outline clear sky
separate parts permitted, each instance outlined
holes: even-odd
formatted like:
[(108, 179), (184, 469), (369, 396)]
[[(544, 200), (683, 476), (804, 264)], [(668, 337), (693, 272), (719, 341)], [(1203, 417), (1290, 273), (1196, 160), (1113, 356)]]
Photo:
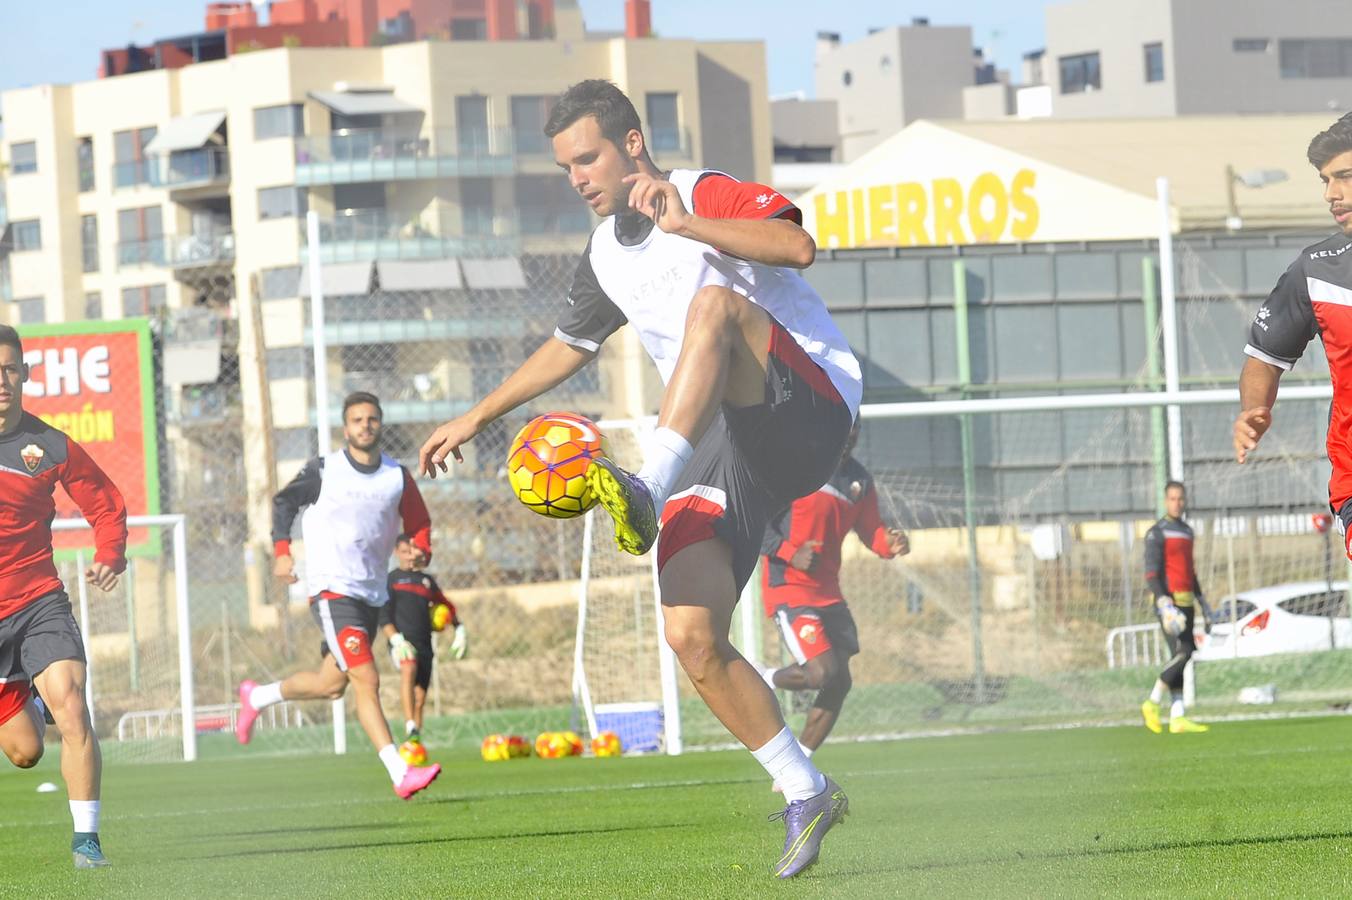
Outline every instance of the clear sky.
[[(918, 16), (927, 16), (934, 25), (971, 25), (975, 43), (993, 52), (1000, 65), (1016, 73), (1022, 53), (1043, 46), (1043, 0), (945, 0), (941, 3), (900, 0), (653, 0), (654, 31), (663, 36), (708, 39), (763, 39), (767, 45), (771, 92), (778, 94), (813, 90), (812, 55), (817, 30), (839, 31), (845, 42), (864, 35), (869, 27), (903, 24)], [(190, 33), (202, 29), (206, 2), (199, 0), (0, 0), (0, 90), (31, 84), (80, 81), (96, 77), (99, 50)], [(618, 30), (623, 29), (623, 0), (580, 0), (589, 29)]]

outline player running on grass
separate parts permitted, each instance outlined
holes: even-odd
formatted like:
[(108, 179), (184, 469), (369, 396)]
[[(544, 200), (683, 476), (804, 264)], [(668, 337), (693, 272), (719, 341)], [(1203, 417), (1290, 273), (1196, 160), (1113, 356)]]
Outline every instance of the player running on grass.
[(424, 706), (434, 664), (433, 630), (440, 631), (448, 622), (455, 630), (450, 650), (455, 659), (464, 659), (468, 648), (467, 631), (459, 619), (454, 606), (443, 594), (433, 577), (422, 571), (427, 560), (407, 533), (398, 536), (394, 553), (400, 566), (388, 574), (387, 585), (388, 602), (381, 608), (380, 621), (383, 630), (399, 635), (416, 652), (412, 658), (401, 652), (398, 642), (391, 641), (391, 656), (400, 675), (400, 692), (407, 740), (420, 741)]
[(656, 429), (636, 475), (605, 459), (588, 469), (591, 487), (615, 521), (617, 543), (629, 553), (644, 554), (656, 543), (667, 640), (710, 709), (785, 789), (786, 841), (774, 874), (792, 877), (816, 860), (823, 835), (847, 812), (846, 794), (812, 765), (783, 721), (776, 698), (728, 639), (732, 611), (758, 557), (763, 530), (770, 517), (826, 482), (840, 458), (862, 394), (859, 365), (819, 297), (798, 272), (814, 260), (815, 246), (796, 208), (773, 189), (708, 170), (659, 170), (649, 154), (638, 115), (627, 97), (608, 81), (590, 80), (571, 86), (556, 104), (544, 131), (571, 186), (603, 220), (587, 243), (554, 336), (468, 413), (439, 427), (421, 449), (420, 466), (430, 477), (489, 423), (565, 380), (595, 358), (602, 342), (626, 323), (632, 324), (667, 385)]
[(762, 598), (767, 616), (774, 619), (796, 664), (762, 672), (771, 688), (818, 692), (799, 739), (805, 755), (811, 756), (831, 732), (852, 684), (848, 660), (860, 650), (856, 625), (842, 594), (839, 578), (842, 542), (852, 530), (878, 556), (887, 560), (910, 552), (907, 538), (899, 528), (886, 525), (880, 517), (877, 492), (871, 474), (850, 454), (858, 439), (859, 429), (857, 422), (847, 440), (845, 457), (828, 482), (813, 493), (795, 500), (790, 508), (772, 520), (763, 537)]
[(1169, 730), (1171, 734), (1206, 732), (1210, 727), (1187, 719), (1183, 698), (1184, 670), (1197, 648), (1194, 631), (1196, 605), (1201, 606), (1207, 631), (1210, 630), (1211, 614), (1202, 594), (1193, 559), (1194, 535), (1192, 529), (1183, 519), (1186, 503), (1185, 487), (1181, 482), (1169, 481), (1165, 489), (1166, 515), (1151, 527), (1145, 536), (1145, 574), (1171, 657), (1141, 708), (1146, 727), (1154, 733), (1161, 733), (1160, 704), (1167, 689), (1171, 696)]
[[(302, 531), (306, 553), (306, 585), (312, 614), (323, 633), (321, 668), (261, 686), (248, 679), (239, 686), (240, 709), (235, 732), (241, 744), (248, 744), (259, 711), (282, 700), (341, 699), (350, 683), (355, 691), (358, 719), (390, 776), (396, 794), (406, 800), (429, 785), (440, 772), (440, 766), (410, 767), (398, 754), (379, 701), (379, 679), (371, 648), (382, 606), (386, 601), (386, 567), (400, 530), (411, 535), (421, 561), (430, 558), (430, 519), (417, 487), (408, 470), (380, 451), (381, 407), (375, 395), (359, 391), (345, 398), (342, 415), (346, 448), (309, 461), (273, 501), (273, 529), (276, 557), (274, 574), (288, 584), (297, 582), (289, 544), (293, 522), (303, 506)], [(402, 657), (412, 658), (412, 646), (397, 633), (390, 634), (391, 644)]]
[(29, 677), (62, 734), (61, 768), (73, 821), (72, 854), (76, 869), (108, 866), (99, 838), (101, 755), (85, 704), (86, 659), (81, 636), (53, 560), (51, 524), (55, 515), (53, 492), (60, 483), (94, 529), (96, 551), (84, 579), (105, 592), (114, 588), (126, 566), (126, 508), (119, 490), (78, 444), (63, 433), (22, 410), (22, 386), (28, 377), (20, 339), (14, 328), (0, 324), (0, 704), (0, 744), (14, 763), (34, 765), (42, 752), (42, 726), (35, 706), (29, 702)]
[(1240, 412), (1233, 426), (1233, 441), (1237, 462), (1244, 464), (1271, 425), (1280, 376), (1293, 367), (1315, 335), (1323, 341), (1333, 390), (1325, 445), (1332, 469), (1329, 485), (1329, 502), (1352, 559), (1352, 442), (1352, 112), (1312, 139), (1306, 156), (1324, 184), (1323, 197), (1339, 229), (1338, 233), (1301, 251), (1255, 315), (1244, 351), (1247, 356), (1240, 377)]

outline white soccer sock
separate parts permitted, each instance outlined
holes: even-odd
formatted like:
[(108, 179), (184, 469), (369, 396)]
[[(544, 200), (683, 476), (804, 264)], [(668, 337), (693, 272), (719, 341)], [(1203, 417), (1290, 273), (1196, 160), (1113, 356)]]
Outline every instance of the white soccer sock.
[(693, 453), (693, 447), (683, 436), (670, 428), (658, 427), (649, 440), (641, 469), (636, 473), (636, 477), (645, 483), (652, 495), (655, 509), (659, 515), (672, 487)]
[(69, 807), (73, 822), (73, 831), (79, 833), (97, 833), (99, 830), (100, 800), (69, 800)]
[(1183, 700), (1180, 698), (1175, 698), (1172, 702), (1170, 712), (1170, 718), (1181, 718), (1185, 716), (1185, 708)]
[(776, 668), (768, 668), (761, 670), (760, 674), (772, 691), (778, 689), (774, 682), (774, 676), (778, 669)]
[(378, 756), (386, 768), (389, 775), (396, 786), (400, 784), (410, 768), (408, 764), (400, 757), (394, 744), (390, 743), (381, 748), (378, 752)]
[(256, 710), (260, 710), (274, 704), (282, 702), (281, 682), (275, 682), (264, 685), (256, 685), (249, 694), (249, 703)]
[(798, 744), (805, 756), (810, 758), (813, 754), (814, 751), (813, 748), (809, 748), (800, 741), (798, 741)]
[(785, 800), (790, 803), (812, 797), (824, 790), (826, 785), (825, 778), (804, 754), (799, 744), (787, 726), (763, 746), (752, 751), (753, 755), (777, 784), (783, 788)]
[(406, 719), (406, 735), (411, 734), (418, 729), (415, 721), (411, 719)]
[(1163, 693), (1164, 689), (1161, 683), (1157, 681), (1150, 694), (1150, 700), (1157, 704), (1161, 703), (1163, 699)]

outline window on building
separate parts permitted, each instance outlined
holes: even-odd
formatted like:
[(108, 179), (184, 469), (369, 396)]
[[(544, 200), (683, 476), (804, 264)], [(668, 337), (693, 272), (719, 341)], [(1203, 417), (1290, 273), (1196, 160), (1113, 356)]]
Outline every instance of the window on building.
[(556, 176), (527, 175), (516, 178), (517, 209), (522, 233), (539, 235), (582, 234), (592, 229), (593, 221), (585, 205), (579, 202), (576, 193), (569, 185), (567, 180)]
[(510, 99), (512, 127), (518, 152), (533, 154), (542, 154), (550, 152), (549, 140), (542, 131), (556, 101), (555, 96), (537, 95), (515, 96)]
[(1156, 42), (1143, 45), (1145, 82), (1150, 83), (1161, 82), (1165, 80), (1165, 67), (1163, 47), (1162, 43)]
[(18, 324), (35, 324), (42, 323), (46, 320), (45, 309), (45, 300), (41, 297), (25, 298), (14, 301), (18, 311)]
[(1320, 38), (1316, 39), (1283, 39), (1279, 41), (1279, 63), (1282, 78), (1294, 79), (1319, 78), (1352, 78), (1352, 39), (1342, 38)]
[(34, 173), (38, 172), (36, 145), (35, 141), (28, 141), (11, 144), (11, 172), (16, 175)]
[(1060, 93), (1065, 94), (1082, 93), (1101, 89), (1100, 64), (1100, 54), (1096, 52), (1063, 57), (1059, 58), (1060, 80)]
[(95, 187), (95, 177), (93, 141), (91, 137), (82, 137), (77, 140), (77, 167), (78, 189), (81, 193), (92, 191)]
[(27, 251), (41, 250), (41, 233), (40, 222), (37, 218), (28, 220), (16, 221), (11, 224), (11, 232), (13, 243), (14, 252)]
[(159, 205), (124, 209), (118, 212), (118, 265), (131, 265), (146, 264), (165, 265), (162, 210)]
[(458, 149), (461, 155), (476, 156), (486, 155), (490, 149), (488, 97), (481, 95), (471, 95), (456, 97), (456, 129)]
[(1235, 38), (1232, 43), (1232, 48), (1234, 52), (1241, 53), (1263, 53), (1267, 52), (1270, 46), (1270, 39), (1266, 38)]
[(463, 178), (458, 183), (464, 234), (474, 236), (492, 235), (494, 231), (494, 214), (493, 181), (488, 178)]
[(102, 293), (99, 291), (93, 291), (85, 293), (84, 304), (84, 315), (86, 320), (102, 320), (103, 314)]
[(287, 104), (258, 108), (253, 111), (255, 140), (262, 140), (280, 137), (295, 137), (304, 135), (303, 104)]
[(99, 256), (98, 239), (97, 216), (93, 214), (81, 216), (81, 237), (82, 271), (86, 273), (99, 271)]
[(487, 23), (485, 18), (453, 18), (450, 23), (451, 39), (456, 41), (471, 40), (487, 40)]
[(646, 123), (651, 145), (650, 149), (655, 152), (670, 151), (680, 151), (682, 143), (679, 123), (677, 93), (648, 93), (646, 99)]
[(305, 191), (289, 185), (258, 189), (259, 220), (263, 220), (304, 216), (308, 210), (308, 196)]
[(145, 154), (145, 148), (158, 132), (154, 126), (114, 132), (114, 187), (121, 188), (147, 184), (150, 180), (150, 165)]
[(301, 271), (299, 266), (284, 266), (263, 269), (260, 274), (259, 285), (260, 300), (292, 299), (300, 296), (300, 279)]
[(304, 347), (286, 347), (284, 348), (268, 348), (265, 352), (268, 380), (310, 377), (312, 354)]
[(166, 306), (166, 287), (162, 284), (123, 288), (122, 293), (122, 313), (123, 317), (151, 315), (158, 312)]

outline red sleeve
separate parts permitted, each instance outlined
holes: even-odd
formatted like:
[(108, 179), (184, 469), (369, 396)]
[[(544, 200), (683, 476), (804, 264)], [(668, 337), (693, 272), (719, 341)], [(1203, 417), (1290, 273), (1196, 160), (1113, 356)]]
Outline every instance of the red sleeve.
[(753, 182), (742, 182), (725, 175), (715, 173), (702, 176), (693, 189), (694, 214), (710, 219), (761, 219), (784, 218), (801, 225), (802, 217), (800, 210), (773, 188)]
[(96, 542), (95, 562), (107, 565), (120, 575), (126, 569), (127, 515), (124, 500), (119, 490), (108, 477), (76, 442), (67, 438), (68, 456), (61, 470), (60, 481), (93, 528)]
[(404, 485), (399, 507), (404, 532), (410, 535), (413, 544), (424, 552), (430, 561), (432, 553), (430, 538), (430, 517), (417, 485), (408, 469), (403, 467)]
[(875, 554), (885, 559), (891, 559), (894, 555), (889, 545), (887, 527), (881, 519), (876, 489), (870, 484), (868, 491), (860, 501), (860, 511), (854, 526), (854, 530), (861, 540), (870, 547)]

